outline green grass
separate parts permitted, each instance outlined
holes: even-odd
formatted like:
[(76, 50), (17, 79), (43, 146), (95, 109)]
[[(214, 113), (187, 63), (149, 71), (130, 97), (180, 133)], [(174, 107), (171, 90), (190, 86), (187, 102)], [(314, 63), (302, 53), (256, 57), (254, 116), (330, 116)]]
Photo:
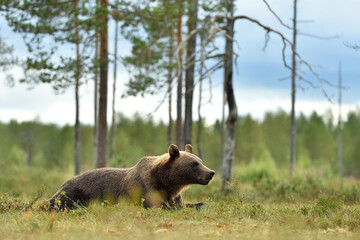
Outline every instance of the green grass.
[[(198, 211), (191, 209), (176, 210), (148, 209), (125, 204), (108, 205), (103, 203), (94, 203), (88, 208), (84, 208), (65, 213), (49, 212), (42, 210), (43, 201), (49, 198), (68, 175), (57, 170), (48, 171), (18, 168), (16, 174), (10, 174), (0, 170), (0, 180), (7, 178), (7, 184), (0, 182), (0, 239), (188, 239), (343, 239), (357, 239), (360, 234), (360, 215), (359, 182), (355, 180), (321, 179), (315, 176), (306, 175), (291, 179), (278, 179), (271, 177), (251, 179), (237, 175), (232, 182), (230, 188), (227, 192), (219, 191), (220, 179), (216, 178), (209, 186), (193, 186), (184, 193), (185, 202), (206, 202), (207, 206)], [(42, 183), (48, 188), (45, 192), (40, 188)], [(22, 178), (28, 179), (25, 183)]]

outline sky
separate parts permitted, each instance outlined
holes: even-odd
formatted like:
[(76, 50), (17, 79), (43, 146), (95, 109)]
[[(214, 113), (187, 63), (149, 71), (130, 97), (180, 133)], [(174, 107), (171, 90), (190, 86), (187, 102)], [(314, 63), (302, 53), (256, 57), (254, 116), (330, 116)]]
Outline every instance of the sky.
[[(299, 32), (326, 37), (337, 35), (340, 37), (329, 40), (322, 40), (299, 34), (297, 41), (297, 49), (303, 59), (310, 63), (321, 77), (337, 86), (339, 62), (342, 66), (342, 80), (346, 88), (343, 92), (343, 115), (346, 119), (346, 112), (357, 110), (360, 103), (360, 52), (347, 47), (346, 44), (360, 44), (360, 21), (358, 17), (360, 10), (360, 1), (356, 0), (298, 0), (298, 8)], [(235, 23), (235, 39), (237, 43), (234, 48), (238, 56), (235, 66), (234, 87), (239, 115), (245, 115), (250, 114), (254, 119), (262, 120), (266, 112), (282, 110), (290, 113), (290, 79), (279, 80), (290, 76), (290, 71), (284, 67), (282, 60), (282, 43), (280, 37), (270, 33), (270, 40), (265, 51), (263, 50), (265, 39), (264, 31), (252, 23), (245, 20), (240, 20)], [(61, 94), (55, 93), (49, 85), (43, 84), (33, 87), (24, 84), (16, 83), (14, 87), (7, 87), (4, 74), (0, 73), (0, 122), (7, 122), (11, 120), (24, 121), (38, 119), (47, 123), (55, 123), (60, 125), (73, 124), (75, 117), (75, 104), (74, 89), (72, 88)], [(129, 117), (138, 112), (144, 116), (151, 116), (156, 120), (168, 121), (168, 106), (166, 102), (154, 111), (164, 98), (164, 92), (153, 96), (120, 98), (125, 90), (124, 84), (128, 81), (129, 77), (124, 67), (120, 65), (117, 75), (118, 91), (116, 95), (116, 111), (124, 114)], [(338, 116), (338, 90), (332, 87), (324, 86), (327, 93), (331, 98), (331, 102), (322, 94), (321, 90), (302, 83), (297, 92), (296, 114), (303, 113), (308, 116), (314, 111), (322, 115), (330, 109), (334, 116)], [(204, 81), (204, 89), (201, 113), (209, 125), (221, 117), (222, 89), (223, 72), (219, 71), (212, 75), (211, 86), (208, 79)], [(267, 9), (262, 0), (238, 0), (235, 4), (236, 10), (235, 15), (246, 15), (284, 33), (287, 38), (291, 39), (291, 31), (280, 25), (278, 21)], [(81, 85), (80, 92), (80, 121), (85, 124), (93, 124), (93, 82)], [(4, 18), (0, 18), (0, 36), (7, 44), (15, 46), (15, 55), (25, 58), (28, 53), (20, 35), (15, 33), (8, 27)], [(273, 9), (286, 24), (291, 25), (293, 1), (275, 0), (268, 0)], [(125, 39), (121, 38), (119, 46), (119, 56), (125, 56), (129, 54), (131, 46)], [(110, 122), (111, 85), (113, 80), (112, 66), (109, 65), (109, 102), (108, 118)], [(304, 67), (302, 75), (319, 87), (319, 81)], [(196, 86), (194, 95), (193, 118), (197, 120), (198, 92), (198, 86)], [(113, 53), (113, 22), (109, 27), (109, 51)], [(16, 79), (21, 75), (21, 69), (15, 68), (11, 71)], [(176, 115), (174, 103), (172, 115), (174, 119)], [(223, 47), (224, 43), (219, 40), (219, 48)], [(290, 64), (291, 56), (287, 56)]]

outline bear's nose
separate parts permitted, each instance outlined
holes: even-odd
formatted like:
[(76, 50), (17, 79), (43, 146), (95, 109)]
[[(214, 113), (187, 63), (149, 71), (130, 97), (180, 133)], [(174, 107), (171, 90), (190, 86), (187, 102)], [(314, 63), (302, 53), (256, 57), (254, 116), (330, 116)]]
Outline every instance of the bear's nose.
[(212, 178), (215, 174), (215, 171), (210, 171), (210, 175)]

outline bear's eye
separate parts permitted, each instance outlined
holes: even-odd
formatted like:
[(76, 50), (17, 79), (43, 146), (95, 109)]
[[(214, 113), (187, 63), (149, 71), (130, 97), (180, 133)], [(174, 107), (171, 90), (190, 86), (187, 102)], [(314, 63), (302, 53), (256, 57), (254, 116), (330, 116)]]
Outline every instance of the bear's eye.
[(194, 168), (198, 166), (200, 164), (198, 162), (194, 162), (193, 164), (192, 162), (192, 165)]

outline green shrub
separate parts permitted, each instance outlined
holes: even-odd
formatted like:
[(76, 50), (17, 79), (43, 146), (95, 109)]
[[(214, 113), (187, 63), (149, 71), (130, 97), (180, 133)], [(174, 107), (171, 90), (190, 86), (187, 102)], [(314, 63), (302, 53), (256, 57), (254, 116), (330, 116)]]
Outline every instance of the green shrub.
[(248, 180), (255, 182), (268, 178), (274, 178), (277, 176), (278, 170), (274, 160), (272, 157), (270, 152), (265, 148), (261, 148), (261, 149), (255, 158), (252, 159), (250, 163), (246, 168), (244, 172), (245, 179)]

